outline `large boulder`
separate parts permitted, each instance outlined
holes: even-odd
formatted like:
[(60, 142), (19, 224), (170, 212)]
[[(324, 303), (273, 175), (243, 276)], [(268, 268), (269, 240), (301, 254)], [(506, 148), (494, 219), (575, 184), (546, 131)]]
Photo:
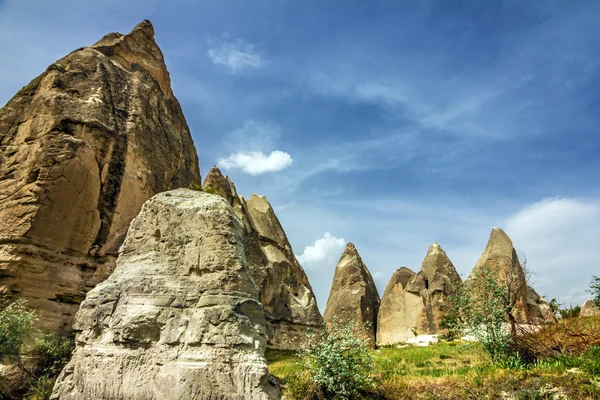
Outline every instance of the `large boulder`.
[(440, 323), (450, 309), (452, 296), (456, 295), (461, 285), (462, 281), (451, 261), (439, 244), (434, 243), (429, 248), (419, 272), (415, 273), (409, 269), (404, 267), (394, 272), (385, 290), (378, 316), (377, 339), (377, 344), (382, 345), (403, 342), (415, 335), (440, 333)]
[(547, 323), (552, 323), (556, 322), (556, 318), (548, 302), (536, 292), (534, 288), (528, 286), (527, 299), (527, 314), (530, 322), (534, 324)]
[(600, 315), (600, 309), (593, 300), (589, 299), (584, 302), (584, 303), (581, 307), (580, 316), (585, 317), (591, 317), (595, 316)]
[(70, 332), (73, 316), (88, 291), (108, 277), (114, 268), (117, 254), (131, 220), (138, 214), (143, 203), (156, 193), (201, 182), (197, 155), (181, 108), (171, 89), (169, 75), (161, 52), (154, 39), (154, 30), (149, 21), (143, 21), (127, 35), (111, 33), (92, 46), (78, 49), (55, 63), (16, 94), (0, 111), (0, 256), (0, 292), (12, 298), (24, 298), (39, 312), (39, 325), (42, 329), (65, 333)]
[(285, 233), (272, 207), (265, 197), (252, 194), (247, 201), (237, 193), (234, 185), (228, 177), (222, 175), (217, 167), (213, 167), (207, 175), (203, 184), (204, 190), (214, 192), (228, 201), (244, 228), (244, 242), (247, 261), (259, 289), (259, 298), (265, 310), (268, 334), (268, 346), (274, 348), (297, 349), (306, 341), (308, 333), (320, 329), (323, 324), (323, 319), (317, 307), (316, 299), (304, 270), (297, 260)]
[(362, 260), (356, 248), (353, 243), (348, 243), (337, 264), (331, 288), (324, 315), (325, 322), (328, 324), (353, 322), (360, 331), (362, 337), (369, 340), (371, 345), (375, 345), (377, 325), (377, 319), (380, 303), (380, 298), (372, 277), (367, 267)]
[(270, 383), (264, 353), (266, 345), (266, 329), (264, 311), (258, 299), (258, 291), (245, 257), (243, 227), (229, 204), (218, 196), (187, 189), (180, 189), (156, 195), (144, 204), (141, 212), (132, 223), (120, 252), (115, 271), (108, 279), (90, 291), (75, 318), (76, 346), (71, 360), (61, 373), (54, 388), (52, 399), (138, 399), (142, 400), (197, 399), (265, 400), (278, 398), (277, 388)]
[(491, 233), (487, 246), (477, 262), (468, 279), (468, 280), (479, 279), (484, 279), (488, 268), (495, 277), (499, 284), (506, 287), (510, 297), (510, 301), (513, 305), (512, 317), (516, 323), (526, 323), (530, 322), (527, 306), (528, 287), (526, 277), (518, 257), (511, 240), (505, 232), (499, 228), (494, 227)]

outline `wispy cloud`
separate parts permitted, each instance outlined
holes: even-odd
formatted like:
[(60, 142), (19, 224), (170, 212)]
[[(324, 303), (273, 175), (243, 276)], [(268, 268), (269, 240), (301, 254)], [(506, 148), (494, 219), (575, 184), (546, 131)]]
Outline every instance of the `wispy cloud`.
[(300, 263), (308, 267), (314, 266), (316, 264), (323, 261), (334, 262), (337, 257), (339, 257), (341, 251), (344, 247), (346, 241), (342, 238), (337, 238), (333, 236), (327, 231), (323, 236), (323, 237), (316, 240), (313, 245), (306, 246), (302, 254), (297, 257)]
[(236, 73), (245, 69), (254, 69), (263, 67), (266, 64), (265, 53), (261, 48), (240, 38), (233, 40), (209, 38), (208, 43), (210, 47), (206, 54), (213, 63), (224, 67), (231, 73)]
[(262, 152), (246, 152), (231, 154), (228, 158), (218, 160), (218, 166), (226, 170), (233, 169), (242, 169), (243, 172), (253, 175), (259, 175), (268, 172), (278, 171), (289, 167), (293, 162), (291, 155), (285, 152), (278, 150), (276, 150), (267, 155)]

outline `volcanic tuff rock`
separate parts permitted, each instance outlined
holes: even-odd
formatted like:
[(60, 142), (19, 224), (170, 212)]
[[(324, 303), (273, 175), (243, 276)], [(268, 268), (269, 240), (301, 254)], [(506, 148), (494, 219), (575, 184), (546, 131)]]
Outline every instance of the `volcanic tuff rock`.
[(156, 195), (144, 204), (142, 210), (132, 223), (120, 252), (116, 268), (109, 278), (89, 292), (75, 318), (74, 328), (78, 333), (72, 359), (59, 376), (53, 394), (52, 399), (168, 399), (225, 399), (229, 400), (278, 399), (278, 390), (270, 384), (264, 352), (266, 344), (265, 316), (258, 298), (258, 290), (245, 259), (243, 227), (228, 203), (218, 196), (187, 189), (179, 189)]
[(160, 50), (153, 38), (154, 30), (149, 21), (144, 21), (126, 35), (111, 33), (92, 46), (77, 50), (51, 65), (47, 70), (18, 92), (0, 111), (0, 260), (0, 292), (25, 299), (40, 312), (40, 327), (64, 333), (70, 331), (72, 318), (88, 290), (106, 278), (114, 268), (116, 256), (130, 223), (146, 200), (156, 193), (200, 181), (197, 155), (181, 108), (170, 87), (170, 79)]
[(306, 334), (311, 330), (318, 330), (323, 324), (323, 319), (319, 312), (314, 294), (303, 269), (296, 259), (285, 233), (271, 206), (265, 197), (253, 195), (246, 201), (242, 196), (237, 194), (235, 187), (229, 178), (222, 175), (218, 168), (213, 167), (207, 175), (204, 182), (204, 190), (214, 189), (216, 193), (228, 201), (244, 227), (244, 242), (247, 261), (260, 291), (259, 298), (265, 310), (268, 334), (268, 346), (276, 348), (297, 349), (306, 339)]
[(580, 316), (585, 317), (589, 317), (593, 316), (600, 315), (600, 308), (595, 304), (593, 300), (587, 299), (581, 307)]
[(429, 248), (419, 273), (415, 273), (409, 269), (404, 267), (394, 272), (385, 290), (378, 316), (377, 341), (378, 345), (403, 342), (417, 334), (433, 334), (439, 332), (441, 320), (449, 310), (449, 297), (456, 294), (462, 281), (455, 268), (442, 248), (435, 242)]
[(529, 318), (527, 310), (527, 294), (528, 288), (525, 275), (511, 240), (505, 232), (499, 228), (494, 227), (491, 233), (487, 246), (477, 262), (468, 279), (476, 279), (482, 275), (486, 268), (490, 268), (501, 284), (506, 286), (515, 305), (512, 315), (517, 323), (525, 323), (529, 322)]
[(380, 303), (380, 298), (371, 274), (361, 258), (353, 243), (348, 243), (336, 267), (332, 284), (324, 316), (325, 322), (329, 324), (337, 322), (355, 322), (357, 327), (361, 327), (366, 323), (370, 324), (362, 331), (364, 337), (370, 340), (371, 344), (375, 344), (377, 325), (377, 319)]
[(530, 322), (538, 324), (545, 322), (556, 322), (556, 319), (548, 302), (535, 291), (532, 287), (528, 286), (527, 299), (527, 312)]

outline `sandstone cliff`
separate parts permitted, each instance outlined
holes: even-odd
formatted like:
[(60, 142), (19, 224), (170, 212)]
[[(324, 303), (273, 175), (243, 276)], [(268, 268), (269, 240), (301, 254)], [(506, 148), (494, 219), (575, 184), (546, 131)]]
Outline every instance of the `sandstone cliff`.
[(429, 248), (418, 274), (406, 268), (401, 268), (394, 273), (385, 290), (378, 316), (378, 328), (377, 343), (380, 345), (403, 342), (417, 334), (432, 334), (440, 332), (440, 322), (449, 310), (450, 306), (451, 296), (456, 295), (461, 285), (462, 281), (451, 261), (439, 244), (434, 243)]
[(246, 257), (254, 278), (259, 288), (259, 298), (265, 309), (268, 333), (268, 345), (275, 348), (296, 349), (305, 341), (307, 333), (311, 330), (320, 330), (323, 320), (318, 309), (315, 297), (305, 272), (297, 260), (285, 233), (273, 209), (265, 197), (253, 195), (246, 201), (242, 196), (237, 194), (235, 187), (229, 178), (222, 175), (218, 168), (213, 167), (207, 175), (203, 185), (206, 191), (212, 189), (232, 206), (245, 231), (244, 238)]
[(509, 292), (511, 298), (511, 302), (515, 305), (512, 315), (516, 323), (525, 323), (530, 322), (527, 307), (527, 297), (528, 287), (525, 274), (523, 270), (511, 240), (505, 232), (499, 228), (494, 227), (492, 231), (486, 247), (476, 264), (468, 279), (479, 279), (485, 270), (483, 268), (490, 268), (500, 284), (506, 286)]
[(348, 243), (336, 267), (332, 284), (324, 316), (325, 321), (327, 324), (353, 322), (360, 328), (367, 323), (366, 329), (361, 330), (363, 337), (370, 340), (371, 345), (375, 344), (377, 325), (377, 319), (380, 303), (380, 298), (371, 274), (352, 243)]
[(23, 297), (40, 313), (40, 328), (65, 333), (70, 331), (72, 318), (88, 290), (104, 280), (114, 268), (116, 255), (130, 222), (138, 213), (144, 201), (156, 193), (201, 181), (197, 157), (190, 133), (180, 106), (171, 89), (169, 76), (160, 50), (154, 40), (154, 30), (149, 21), (143, 21), (127, 35), (111, 33), (92, 46), (77, 50), (51, 65), (47, 70), (18, 92), (0, 111), (0, 249), (0, 291), (12, 297)]
[(114, 273), (105, 281), (89, 292), (76, 316), (74, 326), (77, 345), (72, 358), (61, 374), (54, 389), (53, 399), (131, 399), (148, 400), (193, 399), (263, 400), (279, 398), (277, 388), (269, 383), (264, 351), (266, 344), (265, 316), (258, 298), (258, 290), (246, 261), (244, 246), (244, 229), (229, 204), (218, 196), (186, 189), (179, 189), (156, 195), (144, 204), (141, 212), (132, 223), (120, 253)]

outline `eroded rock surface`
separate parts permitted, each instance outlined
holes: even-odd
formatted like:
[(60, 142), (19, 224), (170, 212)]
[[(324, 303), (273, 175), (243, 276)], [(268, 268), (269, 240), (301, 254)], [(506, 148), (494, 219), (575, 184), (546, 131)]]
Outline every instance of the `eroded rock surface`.
[(246, 260), (244, 245), (244, 229), (228, 203), (218, 196), (186, 189), (180, 189), (156, 195), (144, 204), (141, 212), (132, 223), (120, 253), (114, 273), (105, 281), (89, 292), (75, 318), (76, 347), (71, 360), (58, 378), (52, 398), (64, 400), (77, 399), (204, 400), (209, 399), (245, 400), (278, 398), (278, 391), (270, 384), (264, 353), (266, 342), (265, 314), (258, 298), (258, 290)]
[(530, 319), (528, 315), (527, 302), (528, 287), (525, 274), (522, 268), (518, 257), (511, 240), (505, 232), (499, 228), (495, 227), (492, 231), (486, 247), (476, 264), (468, 279), (482, 279), (487, 267), (493, 273), (500, 284), (507, 287), (511, 297), (511, 302), (515, 305), (512, 314), (516, 323), (528, 323)]
[(361, 330), (363, 337), (369, 339), (372, 345), (375, 344), (377, 325), (377, 317), (380, 305), (380, 298), (371, 274), (361, 258), (353, 243), (348, 243), (336, 267), (330, 293), (324, 315), (325, 322), (329, 324), (338, 323), (354, 322), (358, 328), (367, 324), (366, 329)]
[(206, 176), (203, 186), (206, 190), (214, 189), (217, 194), (228, 201), (244, 228), (244, 242), (247, 261), (259, 289), (259, 298), (265, 309), (268, 333), (268, 345), (273, 348), (296, 349), (305, 342), (307, 333), (320, 329), (323, 323), (323, 319), (318, 309), (315, 297), (305, 272), (297, 260), (285, 233), (272, 207), (265, 197), (252, 194), (247, 201), (237, 193), (234, 185), (228, 177), (222, 175), (218, 168), (213, 167)]
[(580, 316), (585, 317), (590, 317), (598, 315), (600, 315), (600, 308), (595, 304), (593, 300), (589, 299), (584, 302), (584, 303), (581, 307)]
[(534, 324), (538, 324), (548, 322), (556, 322), (556, 319), (548, 302), (535, 291), (532, 287), (528, 286), (527, 299), (527, 312), (530, 322)]
[(449, 310), (451, 297), (457, 294), (462, 281), (451, 261), (439, 244), (434, 243), (429, 248), (420, 271), (416, 273), (404, 267), (394, 272), (385, 290), (378, 316), (377, 339), (378, 345), (403, 342), (417, 334), (434, 334), (440, 332), (440, 323)]
[(16, 94), (0, 111), (0, 256), (0, 291), (14, 298), (24, 298), (40, 313), (40, 328), (65, 333), (70, 331), (73, 316), (88, 291), (107, 277), (114, 268), (116, 256), (130, 222), (138, 213), (143, 203), (154, 194), (200, 181), (197, 155), (180, 106), (171, 89), (169, 76), (160, 50), (154, 40), (154, 31), (150, 22), (144, 21), (127, 35), (111, 33), (92, 46), (77, 50), (55, 63)]

